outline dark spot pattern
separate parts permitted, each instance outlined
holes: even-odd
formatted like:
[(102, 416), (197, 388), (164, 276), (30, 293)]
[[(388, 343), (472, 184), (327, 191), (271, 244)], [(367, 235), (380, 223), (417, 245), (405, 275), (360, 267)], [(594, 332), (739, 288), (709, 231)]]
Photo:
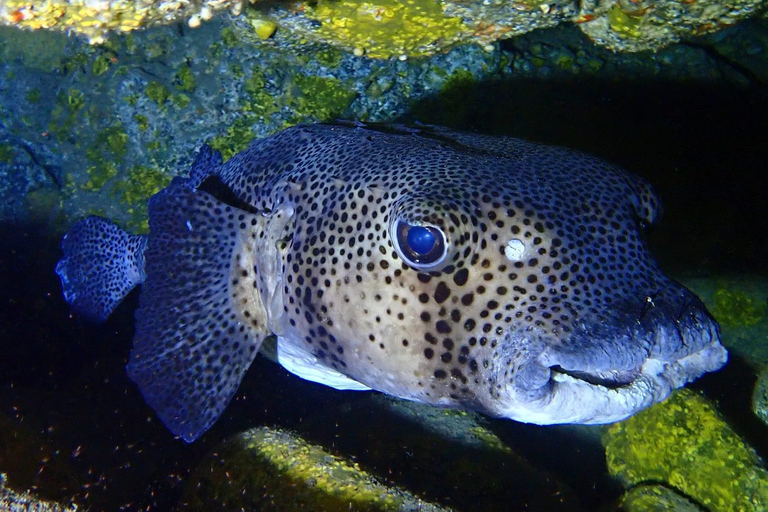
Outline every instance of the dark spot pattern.
[[(446, 405), (475, 407), (501, 394), (506, 383), (514, 381), (517, 361), (528, 352), (511, 341), (534, 332), (538, 339), (556, 340), (567, 347), (573, 333), (587, 325), (627, 324), (626, 318), (640, 314), (645, 299), (669, 283), (650, 256), (642, 238), (642, 228), (658, 219), (660, 203), (649, 184), (618, 168), (585, 154), (508, 138), (498, 138), (427, 129), (418, 131), (339, 125), (297, 126), (256, 142), (224, 164), (209, 169), (244, 204), (266, 220), (277, 211), (291, 211), (281, 230), (264, 238), (263, 228), (233, 217), (234, 208), (213, 203), (204, 206), (221, 224), (218, 234), (232, 255), (238, 236), (247, 233), (255, 252), (272, 243), (280, 252), (280, 286), (270, 303), (272, 320), (281, 326), (283, 339), (300, 346), (329, 369), (396, 395)], [(194, 311), (185, 310), (178, 323), (188, 323), (195, 336), (216, 339), (205, 351), (188, 354), (202, 365), (224, 356), (243, 355), (262, 333), (265, 311), (252, 309), (266, 292), (253, 265), (252, 255), (240, 254), (231, 259), (216, 258), (207, 270), (227, 277), (217, 292), (209, 290), (213, 320), (203, 322)], [(403, 222), (438, 230), (445, 238), (446, 256), (437, 267), (411, 268), (393, 242), (393, 227)], [(517, 257), (508, 256), (511, 240), (525, 248)], [(218, 386), (217, 376), (207, 384)]]
[[(500, 358), (497, 348), (510, 331), (534, 328), (545, 334), (560, 337), (585, 317), (600, 316), (603, 311), (626, 301), (627, 285), (651, 290), (659, 274), (642, 241), (639, 226), (654, 221), (660, 204), (649, 184), (600, 160), (567, 150), (530, 144), (521, 140), (450, 134), (461, 138), (454, 143), (410, 134), (387, 133), (361, 128), (308, 126), (292, 129), (258, 142), (223, 166), (220, 176), (244, 201), (267, 211), (283, 201), (294, 205), (296, 222), (286, 266), (284, 311), (300, 332), (311, 332), (318, 342), (332, 334), (336, 340), (328, 345), (357, 346), (373, 332), (392, 362), (380, 359), (376, 364), (385, 371), (396, 371), (403, 361), (421, 354), (424, 373), (449, 382), (452, 372), (471, 373), (470, 362)], [(450, 250), (442, 269), (426, 272), (409, 268), (394, 248), (390, 227), (397, 221), (435, 226), (445, 234)], [(511, 262), (505, 255), (505, 245), (514, 237), (525, 244), (524, 259)], [(458, 336), (460, 340), (437, 357), (427, 340)], [(346, 352), (327, 361), (330, 367), (353, 376)], [(444, 385), (421, 379), (424, 394), (440, 396)], [(382, 334), (387, 329), (408, 343), (393, 343)], [(450, 393), (468, 401), (475, 392), (456, 390)], [(467, 343), (473, 337), (486, 340), (480, 344)], [(458, 358), (457, 346), (468, 352)]]

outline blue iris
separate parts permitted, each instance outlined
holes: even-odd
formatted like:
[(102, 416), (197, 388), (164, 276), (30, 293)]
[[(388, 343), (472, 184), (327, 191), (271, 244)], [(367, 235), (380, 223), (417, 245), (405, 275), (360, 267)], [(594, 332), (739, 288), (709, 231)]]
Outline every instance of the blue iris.
[(407, 237), (407, 243), (410, 249), (415, 253), (421, 255), (426, 255), (435, 247), (436, 239), (434, 234), (428, 228), (421, 226), (413, 226), (408, 230)]
[(398, 220), (394, 230), (395, 248), (406, 263), (420, 270), (426, 270), (434, 268), (443, 261), (447, 254), (447, 243), (445, 235), (439, 227), (416, 225), (402, 220)]

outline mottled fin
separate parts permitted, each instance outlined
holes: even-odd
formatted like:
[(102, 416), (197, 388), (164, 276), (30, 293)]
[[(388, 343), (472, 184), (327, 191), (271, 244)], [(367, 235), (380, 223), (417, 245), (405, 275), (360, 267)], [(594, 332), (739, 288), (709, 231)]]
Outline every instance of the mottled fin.
[(146, 280), (143, 286), (137, 317), (134, 345), (127, 369), (130, 377), (138, 385), (146, 400), (170, 430), (188, 442), (195, 440), (215, 422), (235, 393), (244, 374), (254, 358), (263, 339), (268, 333), (266, 313), (257, 289), (253, 253), (263, 217), (226, 205), (204, 191), (179, 185), (166, 188), (149, 201), (150, 231), (146, 252)]
[(211, 176), (215, 175), (217, 171), (222, 164), (222, 156), (220, 152), (211, 148), (207, 143), (201, 147), (196, 157), (189, 174), (189, 183), (194, 188), (198, 188), (202, 182)]
[(75, 224), (65, 236), (62, 243), (64, 256), (58, 263), (55, 269), (61, 280), (65, 300), (72, 305), (73, 311), (94, 321), (103, 322), (128, 293), (145, 279), (144, 266), (144, 253), (146, 245), (146, 237), (127, 233), (108, 220), (100, 217), (91, 216)]

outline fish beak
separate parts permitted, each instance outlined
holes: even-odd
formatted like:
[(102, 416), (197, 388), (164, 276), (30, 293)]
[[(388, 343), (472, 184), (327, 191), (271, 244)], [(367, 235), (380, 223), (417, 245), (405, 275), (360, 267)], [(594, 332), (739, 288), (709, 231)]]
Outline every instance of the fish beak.
[[(589, 322), (564, 339), (546, 341), (544, 335), (532, 344), (537, 347), (528, 359), (506, 375), (512, 375), (511, 381), (498, 389), (504, 390), (495, 409), (496, 414), (519, 421), (540, 424), (580, 423), (585, 424), (603, 424), (621, 420), (667, 397), (671, 392), (706, 373), (720, 369), (727, 362), (728, 354), (720, 342), (719, 328), (698, 299), (684, 289), (673, 297), (676, 305), (683, 296), (687, 300), (685, 308), (668, 308), (674, 315), (665, 314), (662, 310), (665, 304), (659, 303), (661, 309), (623, 330), (614, 328), (626, 320), (623, 316), (617, 323)], [(508, 338), (514, 343), (514, 335)]]

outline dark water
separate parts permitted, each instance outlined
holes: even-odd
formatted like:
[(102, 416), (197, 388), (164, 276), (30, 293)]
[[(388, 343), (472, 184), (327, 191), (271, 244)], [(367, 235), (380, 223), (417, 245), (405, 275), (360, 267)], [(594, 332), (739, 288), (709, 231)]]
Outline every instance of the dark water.
[[(53, 269), (59, 256), (59, 233), (50, 233), (45, 225), (0, 225), (0, 338), (0, 411), (9, 419), (0, 442), (0, 458), (13, 486), (34, 489), (41, 497), (75, 501), (96, 510), (170, 510), (178, 500), (184, 480), (204, 454), (228, 436), (248, 427), (264, 424), (301, 428), (302, 424), (347, 402), (353, 407), (358, 396), (308, 384), (259, 357), (249, 371), (236, 398), (210, 432), (190, 446), (174, 438), (154, 416), (124, 372), (133, 333), (134, 292), (104, 325), (92, 325), (70, 316)], [(435, 97), (415, 105), (408, 119), (525, 138), (577, 148), (607, 158), (648, 179), (657, 187), (667, 207), (663, 222), (650, 233), (650, 241), (665, 270), (679, 274), (719, 275), (733, 273), (768, 274), (768, 96), (762, 83), (748, 87), (677, 82), (619, 81), (546, 82), (528, 80), (474, 84), (458, 91), (450, 99)], [(608, 509), (620, 495), (620, 486), (607, 477), (600, 447), (573, 436), (567, 429), (538, 427), (494, 419), (490, 428), (529, 461), (560, 476), (574, 491), (584, 510)], [(737, 358), (722, 372), (702, 378), (694, 386), (720, 402), (731, 423), (763, 455), (768, 454), (765, 428), (746, 412), (754, 377), (751, 369)], [(458, 510), (473, 510), (473, 498), (456, 489), (412, 489)], [(409, 461), (394, 458), (392, 470), (408, 483)], [(340, 427), (330, 427), (318, 437), (339, 438)], [(428, 485), (417, 479), (412, 479), (416, 486)]]

